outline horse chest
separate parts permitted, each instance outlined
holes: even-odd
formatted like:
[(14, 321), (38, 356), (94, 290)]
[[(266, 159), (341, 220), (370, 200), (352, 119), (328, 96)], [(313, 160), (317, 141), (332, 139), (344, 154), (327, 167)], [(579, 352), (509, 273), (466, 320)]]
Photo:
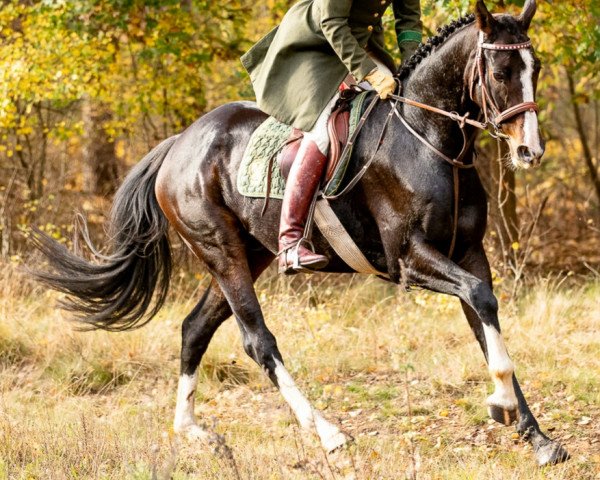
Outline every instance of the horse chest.
[[(452, 188), (442, 188), (430, 197), (422, 210), (424, 214), (421, 220), (421, 227), (427, 239), (434, 243), (447, 243), (451, 241), (454, 228), (454, 192)], [(457, 238), (472, 240), (479, 242), (483, 236), (487, 214), (486, 210), (485, 197), (481, 198), (471, 192), (463, 190), (463, 194), (459, 191)]]

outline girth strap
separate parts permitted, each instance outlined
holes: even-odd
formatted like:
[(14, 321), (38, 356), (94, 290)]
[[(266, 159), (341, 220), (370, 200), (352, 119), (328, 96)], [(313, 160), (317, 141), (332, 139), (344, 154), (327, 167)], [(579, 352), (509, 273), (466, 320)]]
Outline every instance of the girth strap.
[(329, 204), (326, 199), (322, 198), (316, 201), (316, 207), (314, 213), (314, 218), (318, 228), (340, 258), (355, 271), (360, 273), (371, 274), (386, 278), (389, 278), (388, 274), (381, 272), (374, 267), (364, 255), (348, 233)]

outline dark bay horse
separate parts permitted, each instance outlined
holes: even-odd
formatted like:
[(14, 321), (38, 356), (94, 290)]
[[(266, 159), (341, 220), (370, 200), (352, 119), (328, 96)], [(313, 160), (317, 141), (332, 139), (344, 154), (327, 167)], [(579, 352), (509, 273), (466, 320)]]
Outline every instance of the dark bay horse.
[[(222, 106), (202, 117), (181, 134), (163, 141), (132, 170), (115, 196), (110, 225), (111, 253), (104, 255), (90, 247), (96, 261), (86, 261), (40, 233), (34, 239), (55, 270), (38, 276), (50, 286), (69, 295), (65, 305), (90, 327), (120, 331), (143, 325), (160, 309), (168, 288), (171, 265), (168, 230), (170, 224), (212, 275), (212, 283), (183, 323), (180, 379), (174, 425), (177, 432), (202, 440), (207, 434), (194, 419), (194, 399), (199, 363), (216, 329), (233, 313), (240, 327), (245, 351), (270, 377), (305, 428), (316, 432), (328, 452), (345, 444), (349, 439), (310, 405), (285, 368), (276, 340), (266, 325), (253, 284), (276, 256), (280, 201), (272, 200), (262, 216), (263, 200), (240, 196), (236, 187), (237, 172), (250, 135), (267, 117), (251, 102), (237, 102)], [(519, 434), (533, 445), (539, 465), (566, 461), (567, 451), (542, 433), (523, 395), (500, 332), (497, 301), (492, 291), (490, 269), (482, 244), (486, 226), (487, 205), (484, 190), (475, 169), (460, 170), (456, 246), (448, 259), (454, 226), (453, 168), (394, 116), (379, 151), (376, 143), (393, 104), (381, 101), (375, 106), (355, 145), (350, 176), (355, 175), (376, 150), (374, 161), (354, 189), (330, 204), (366, 257), (379, 270), (387, 273), (391, 282), (404, 283), (459, 297), (467, 319), (485, 355), (496, 391), (486, 400), (491, 417), (507, 425), (516, 421)], [(514, 167), (537, 166), (543, 153), (535, 110), (518, 108), (534, 102), (539, 65), (526, 34), (536, 9), (534, 0), (528, 0), (520, 16), (500, 15), (492, 16), (480, 0), (473, 15), (451, 23), (420, 47), (400, 73), (405, 97), (474, 119), (483, 114), (512, 112), (499, 120), (496, 131), (508, 141)], [(472, 128), (445, 116), (405, 104), (397, 109), (408, 125), (444, 154), (455, 159), (467, 144), (462, 160), (466, 165), (472, 164), (474, 148), (463, 141), (462, 126), (468, 139), (476, 134)], [(351, 272), (350, 268), (338, 257), (317, 230), (313, 239), (318, 250), (331, 258), (327, 272)]]

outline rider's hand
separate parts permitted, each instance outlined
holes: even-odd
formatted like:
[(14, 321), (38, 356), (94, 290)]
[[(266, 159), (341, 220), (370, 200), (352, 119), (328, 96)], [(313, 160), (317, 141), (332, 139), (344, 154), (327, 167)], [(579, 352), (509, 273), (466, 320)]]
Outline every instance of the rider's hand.
[(396, 90), (397, 84), (393, 77), (383, 72), (379, 69), (373, 69), (365, 78), (377, 92), (381, 99), (385, 99)]

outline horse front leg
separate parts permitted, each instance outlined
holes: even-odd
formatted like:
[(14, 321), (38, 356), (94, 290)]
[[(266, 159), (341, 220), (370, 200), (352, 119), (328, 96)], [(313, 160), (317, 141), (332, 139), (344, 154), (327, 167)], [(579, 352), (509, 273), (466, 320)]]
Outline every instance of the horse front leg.
[(517, 416), (518, 402), (512, 381), (514, 366), (509, 356), (501, 333), (497, 315), (498, 309), (497, 301), (492, 291), (489, 279), (481, 278), (462, 268), (420, 239), (412, 241), (409, 255), (406, 262), (406, 270), (403, 274), (410, 284), (417, 285), (438, 292), (457, 296), (465, 304), (469, 322), (485, 354), (490, 375), (495, 385), (495, 391), (487, 400), (490, 416), (497, 421), (508, 425), (515, 421)]
[[(461, 305), (470, 326), (484, 353), (495, 389), (494, 393), (487, 398), (488, 411), (492, 419), (509, 426), (517, 420), (519, 403), (513, 383), (514, 371), (514, 365), (509, 357), (503, 340), (496, 310), (487, 325), (485, 322), (471, 305), (461, 298)], [(477, 247), (469, 251), (458, 265), (484, 283), (489, 289), (489, 294), (493, 295), (492, 288), (492, 281), (490, 267), (482, 245), (478, 245)]]
[[(513, 373), (511, 380), (518, 404), (518, 416), (517, 431), (522, 438), (531, 443), (536, 454), (536, 459), (540, 465), (554, 464), (566, 461), (569, 457), (568, 452), (557, 442), (550, 439), (542, 432), (536, 419), (528, 405), (515, 374)], [(460, 262), (460, 266), (492, 287), (492, 282), (489, 264), (482, 245), (478, 245), (477, 247), (468, 252), (464, 259)], [(483, 333), (483, 324), (474, 310), (465, 302), (461, 300), (461, 304), (466, 317), (486, 357), (488, 358), (486, 338)], [(492, 418), (498, 419), (491, 413)]]
[(542, 432), (527, 404), (514, 373), (514, 365), (508, 354), (501, 332), (498, 319), (498, 305), (492, 290), (490, 269), (482, 244), (469, 251), (459, 266), (428, 244), (421, 238), (417, 237), (412, 240), (403, 275), (407, 282), (438, 292), (459, 297), (468, 321), (486, 357), (490, 374), (495, 386), (495, 391), (487, 400), (488, 410), (493, 419), (508, 426), (520, 417), (517, 429), (520, 435), (531, 443), (534, 448), (539, 465), (559, 463), (568, 459), (569, 455), (558, 443), (547, 438)]

